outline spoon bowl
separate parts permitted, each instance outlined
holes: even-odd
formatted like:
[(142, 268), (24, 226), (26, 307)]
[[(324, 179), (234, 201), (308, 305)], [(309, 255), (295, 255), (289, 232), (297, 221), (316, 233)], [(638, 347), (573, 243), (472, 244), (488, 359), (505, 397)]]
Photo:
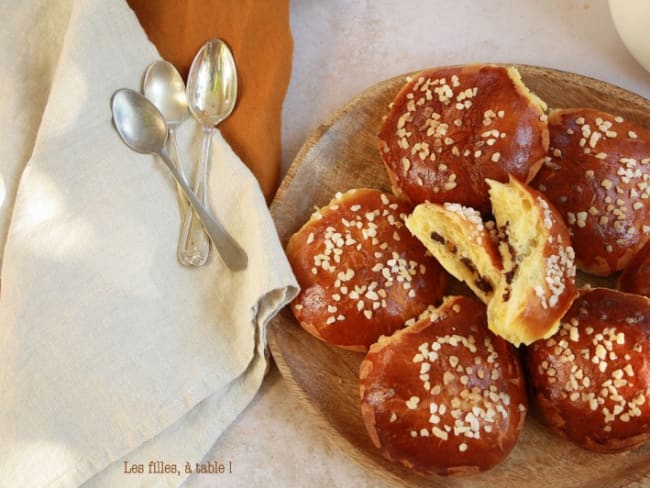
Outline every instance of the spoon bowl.
[(112, 100), (113, 121), (118, 133), (127, 146), (138, 153), (158, 155), (171, 172), (201, 222), (226, 266), (233, 271), (237, 271), (245, 269), (248, 263), (248, 258), (246, 253), (228, 233), (220, 222), (212, 216), (190, 188), (184, 176), (178, 170), (166, 152), (165, 145), (168, 135), (167, 126), (161, 113), (150, 101), (138, 92), (128, 89), (120, 89), (113, 95)]
[(165, 121), (158, 109), (140, 94), (130, 89), (122, 89), (115, 93), (112, 99), (112, 108), (114, 125), (122, 139), (132, 150), (144, 154), (155, 154), (163, 149), (167, 138), (167, 129)]
[(151, 64), (146, 71), (143, 80), (143, 93), (158, 109), (161, 113), (166, 121), (169, 129), (173, 130), (186, 118), (188, 108), (185, 85), (183, 80), (180, 74), (172, 64), (162, 59)]
[(219, 39), (212, 39), (203, 45), (193, 60), (188, 77), (187, 96), (188, 105), (192, 113), (202, 126), (207, 127), (217, 125), (231, 114), (236, 104), (238, 87), (237, 71), (233, 55), (227, 44)]

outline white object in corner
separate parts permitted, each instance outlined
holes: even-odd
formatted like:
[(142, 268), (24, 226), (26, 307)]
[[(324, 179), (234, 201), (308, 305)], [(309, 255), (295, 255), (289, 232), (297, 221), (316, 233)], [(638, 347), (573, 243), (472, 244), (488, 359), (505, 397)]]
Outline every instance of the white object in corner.
[(650, 71), (650, 0), (609, 0), (609, 5), (612, 18), (617, 31), (624, 44), (637, 61), (648, 71)]

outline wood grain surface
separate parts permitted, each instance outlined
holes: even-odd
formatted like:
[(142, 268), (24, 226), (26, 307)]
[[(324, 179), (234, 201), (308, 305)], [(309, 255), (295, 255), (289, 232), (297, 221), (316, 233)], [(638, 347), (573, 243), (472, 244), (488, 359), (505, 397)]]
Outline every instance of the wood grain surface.
[[(628, 453), (604, 455), (583, 450), (558, 437), (543, 425), (534, 411), (530, 411), (519, 443), (506, 461), (490, 471), (467, 478), (424, 477), (386, 461), (372, 445), (360, 416), (358, 380), (358, 370), (363, 354), (345, 351), (321, 342), (302, 330), (287, 306), (272, 322), (269, 332), (270, 349), (281, 373), (301, 400), (312, 405), (321, 416), (324, 435), (333, 436), (348, 455), (394, 486), (491, 488), (496, 487), (614, 487), (650, 485), (650, 445)], [(377, 134), (388, 105), (405, 81), (404, 75), (381, 82), (365, 90), (336, 113), (307, 140), (291, 166), (271, 206), (271, 210), (282, 244), (307, 221), (314, 209), (328, 203), (335, 193), (357, 187), (371, 187), (390, 192), (390, 185), (377, 149)], [(591, 107), (619, 115), (650, 129), (650, 101), (618, 87), (576, 74), (526, 65), (517, 65), (525, 84), (552, 108), (571, 107)]]

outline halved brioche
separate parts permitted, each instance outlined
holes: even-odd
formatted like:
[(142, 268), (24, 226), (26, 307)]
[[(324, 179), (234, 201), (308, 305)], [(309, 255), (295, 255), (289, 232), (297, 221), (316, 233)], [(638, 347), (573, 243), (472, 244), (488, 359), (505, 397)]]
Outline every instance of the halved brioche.
[(500, 279), (501, 269), (501, 259), (497, 247), (497, 243), (478, 211), (458, 204), (447, 203), (443, 204), (424, 203), (416, 207), (412, 214), (406, 219), (406, 225), (412, 234), (416, 236), (452, 276), (463, 282), (486, 304), (491, 299)]
[(557, 331), (561, 319), (576, 297), (574, 253), (566, 226), (560, 215), (541, 193), (511, 177), (507, 184), (489, 180), (491, 202), (500, 236), (499, 250), (503, 261), (502, 277), (492, 299), (488, 305), (488, 322), (491, 330), (516, 345), (529, 344), (539, 339), (549, 337)]
[(528, 344), (551, 335), (557, 331), (561, 318), (571, 305), (576, 296), (574, 254), (566, 225), (557, 211), (541, 193), (511, 177), (509, 183), (488, 180), (492, 210), (496, 220), (496, 239), (491, 233), (477, 211), (457, 204), (419, 204), (406, 220), (407, 227), (427, 248), (449, 273), (467, 284), (473, 292), (487, 304), (488, 323), (490, 330), (515, 345)]

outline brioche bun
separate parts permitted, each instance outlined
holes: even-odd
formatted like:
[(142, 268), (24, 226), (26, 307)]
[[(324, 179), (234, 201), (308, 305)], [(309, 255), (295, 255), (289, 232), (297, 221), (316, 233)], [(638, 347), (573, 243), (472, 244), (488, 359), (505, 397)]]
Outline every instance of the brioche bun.
[(482, 213), (489, 212), (489, 198), (485, 178), (506, 182), (510, 174), (528, 183), (538, 171), (547, 153), (549, 140), (545, 114), (546, 104), (528, 90), (516, 68), (482, 64), (440, 68), (421, 72), (413, 76), (395, 97), (379, 133), (379, 149), (396, 194), (401, 194), (415, 204), (427, 201), (435, 203), (453, 202), (476, 209)]
[(485, 305), (475, 298), (455, 296), (446, 298), (442, 305), (413, 325), (382, 339), (370, 348), (360, 367), (360, 388), (362, 417), (373, 443), (388, 459), (424, 474), (455, 475), (469, 475), (492, 468), (507, 457), (517, 442), (523, 425), (527, 408), (526, 388), (518, 356), (513, 347), (487, 330)]
[(404, 219), (412, 209), (408, 203), (394, 196), (371, 189), (356, 189), (338, 195), (325, 207), (315, 212), (306, 224), (291, 237), (286, 247), (286, 254), (302, 291), (291, 304), (294, 315), (304, 329), (323, 341), (352, 350), (364, 351), (382, 335), (387, 335), (404, 326), (406, 321), (418, 315), (429, 306), (441, 302), (448, 277), (436, 260), (431, 257), (404, 225)]
[(558, 333), (551, 338), (533, 343), (526, 351), (527, 365), (536, 403), (545, 422), (562, 436), (586, 449), (602, 452), (618, 452), (628, 450), (650, 440), (650, 299), (609, 289), (596, 288), (584, 290), (563, 319)]

